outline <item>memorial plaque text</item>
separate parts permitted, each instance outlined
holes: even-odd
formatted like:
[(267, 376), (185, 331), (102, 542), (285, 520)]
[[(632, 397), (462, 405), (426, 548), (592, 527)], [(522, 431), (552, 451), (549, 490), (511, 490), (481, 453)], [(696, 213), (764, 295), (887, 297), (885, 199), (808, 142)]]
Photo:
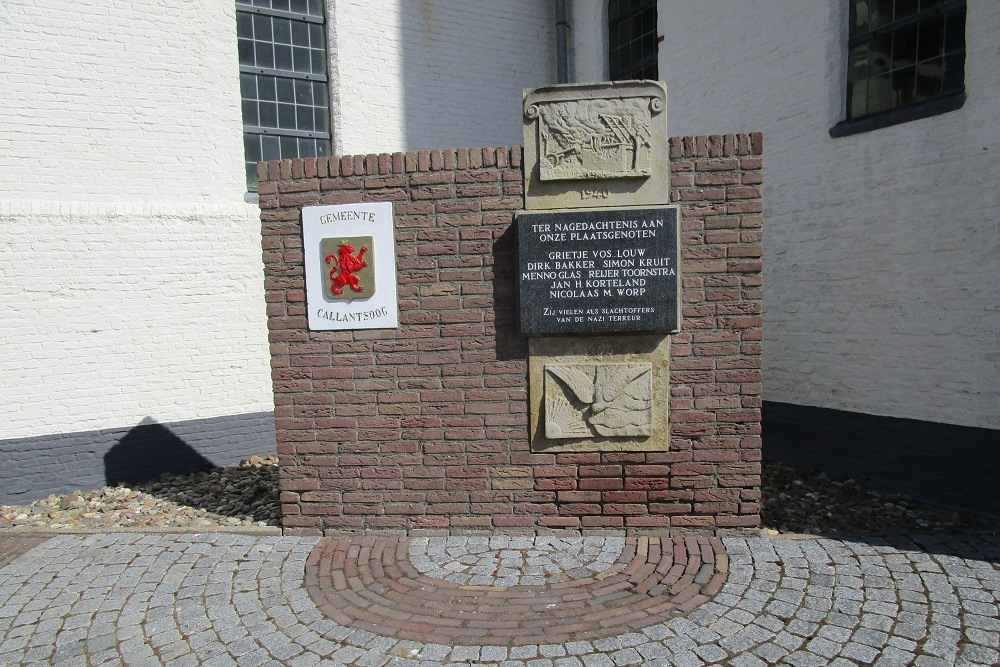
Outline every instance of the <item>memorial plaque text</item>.
[(523, 334), (677, 332), (679, 326), (678, 227), (679, 214), (676, 206), (536, 212), (522, 212), (518, 216), (520, 324)]

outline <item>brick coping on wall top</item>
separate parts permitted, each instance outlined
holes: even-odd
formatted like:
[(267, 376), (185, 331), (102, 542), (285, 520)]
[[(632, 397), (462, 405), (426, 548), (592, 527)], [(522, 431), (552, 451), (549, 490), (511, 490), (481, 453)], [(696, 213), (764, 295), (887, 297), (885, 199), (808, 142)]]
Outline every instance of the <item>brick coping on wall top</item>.
[[(275, 160), (257, 163), (258, 180), (271, 182), (293, 179), (383, 175), (460, 169), (497, 168), (520, 168), (523, 150), (520, 146), (500, 146), (410, 151), (402, 152)], [(692, 137), (671, 137), (670, 142), (670, 159), (708, 157), (706, 158), (761, 155), (763, 136), (760, 132), (718, 135), (703, 135)]]

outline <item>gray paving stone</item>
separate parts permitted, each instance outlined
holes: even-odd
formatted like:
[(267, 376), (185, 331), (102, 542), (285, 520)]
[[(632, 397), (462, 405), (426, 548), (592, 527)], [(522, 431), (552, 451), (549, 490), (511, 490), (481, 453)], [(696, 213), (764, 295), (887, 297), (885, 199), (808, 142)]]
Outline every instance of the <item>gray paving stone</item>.
[(753, 652), (756, 655), (765, 660), (770, 664), (776, 664), (788, 654), (788, 650), (774, 643), (769, 642), (756, 647)]
[(768, 663), (756, 656), (749, 653), (744, 653), (733, 658), (729, 663), (732, 667), (769, 667), (769, 663)]
[(642, 655), (636, 650), (630, 647), (611, 653), (609, 657), (616, 666), (627, 665), (642, 664), (644, 660)]
[(913, 664), (915, 658), (914, 654), (898, 650), (893, 647), (887, 647), (880, 655), (873, 664), (877, 667), (907, 667)]
[[(6, 579), (17, 567), (0, 572), (0, 659), (19, 663), (39, 656), (46, 643), (63, 649), (62, 658), (90, 657), (91, 662), (156, 663), (148, 643), (167, 651), (177, 666), (195, 660), (252, 667), (265, 664), (353, 664), (359, 667), (461, 665), (449, 648), (433, 644), (405, 659), (394, 653), (402, 646), (423, 647), (340, 627), (318, 612), (302, 585), (302, 564), (316, 541), (311, 538), (224, 536), (96, 536), (84, 538), (65, 536), (47, 543), (48, 558), (22, 569), (17, 581)], [(516, 667), (556, 660), (552, 667), (608, 667), (613, 655), (624, 665), (637, 653), (646, 664), (701, 664), (729, 659), (729, 664), (766, 664), (787, 658), (786, 664), (807, 663), (821, 657), (831, 664), (905, 664), (919, 658), (974, 664), (996, 663), (1000, 578), (989, 562), (946, 556), (928, 556), (901, 540), (866, 543), (725, 538), (730, 557), (730, 576), (719, 597), (687, 616), (634, 633), (557, 647), (514, 647), (505, 654), (479, 650), (479, 663)], [(537, 557), (529, 548), (533, 538), (509, 539), (497, 563), (509, 570), (517, 548), (526, 561)], [(485, 558), (487, 542), (466, 539), (469, 553)], [(1000, 550), (1000, 545), (976, 539), (977, 548)], [(559, 567), (570, 567), (570, 561), (552, 552)], [(580, 558), (594, 558), (595, 551), (583, 548)], [(725, 649), (745, 652), (727, 657)], [(610, 559), (593, 561), (607, 568)], [(786, 618), (763, 610), (784, 612)]]
[(993, 665), (1000, 664), (1000, 650), (995, 644), (991, 646), (971, 645), (964, 646), (960, 655), (961, 661), (965, 661), (985, 665)]
[(880, 655), (880, 652), (873, 647), (855, 642), (848, 642), (840, 651), (841, 656), (858, 662), (862, 664), (872, 664), (876, 658)]
[(828, 660), (823, 657), (807, 651), (797, 651), (786, 656), (784, 662), (795, 667), (820, 667), (827, 664)]
[(587, 655), (581, 656), (582, 661), (586, 667), (612, 667), (614, 664), (608, 655), (601, 653), (595, 653)]

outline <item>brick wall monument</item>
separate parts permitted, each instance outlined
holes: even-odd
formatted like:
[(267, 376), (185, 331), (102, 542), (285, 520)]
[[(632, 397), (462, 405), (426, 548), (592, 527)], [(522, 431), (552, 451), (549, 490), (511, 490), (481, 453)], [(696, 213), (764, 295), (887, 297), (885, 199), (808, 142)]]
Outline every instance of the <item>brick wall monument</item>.
[[(521, 148), (480, 148), (280, 161), (259, 164), (263, 252), (284, 527), (287, 534), (319, 534), (349, 531), (482, 531), (515, 532), (615, 529), (722, 533), (749, 530), (759, 525), (762, 292), (762, 137), (759, 133), (672, 138), (670, 144), (672, 200), (681, 205), (682, 328), (670, 343), (670, 445), (668, 451), (532, 453), (528, 438), (527, 339), (518, 333), (513, 214), (522, 207)], [(386, 202), (394, 206), (400, 328), (393, 330), (311, 331), (307, 330), (300, 209), (305, 205)]]

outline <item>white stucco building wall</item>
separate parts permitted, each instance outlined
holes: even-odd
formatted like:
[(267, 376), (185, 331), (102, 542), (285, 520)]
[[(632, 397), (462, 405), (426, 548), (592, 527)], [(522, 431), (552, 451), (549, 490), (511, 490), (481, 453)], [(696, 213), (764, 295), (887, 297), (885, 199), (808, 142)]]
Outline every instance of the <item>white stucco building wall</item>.
[[(753, 131), (764, 132), (765, 272), (764, 400), (975, 427), (1000, 428), (1000, 257), (1000, 195), (995, 183), (1000, 182), (1000, 55), (995, 42), (1000, 30), (1000, 4), (986, 0), (968, 0), (965, 81), (968, 98), (963, 108), (945, 114), (834, 140), (828, 130), (843, 119), (846, 73), (847, 2), (709, 0), (698, 3), (662, 0), (658, 5), (660, 78), (668, 84), (668, 130), (674, 136)], [(574, 14), (587, 20), (573, 26), (580, 40), (602, 32), (593, 28), (595, 3), (575, 2)], [(576, 67), (578, 72), (599, 71), (603, 51)]]
[(0, 5), (0, 250), (0, 489), (0, 502), (49, 491), (103, 484), (109, 449), (138, 424), (161, 423), (200, 456), (217, 463), (273, 448), (273, 417), (264, 311), (258, 208), (246, 203), (233, 1), (137, 3), (114, 0), (11, 0)]
[(1000, 56), (995, 43), (1000, 30), (1000, 4), (986, 0), (969, 0), (967, 16), (966, 105), (957, 111), (850, 136), (831, 139), (828, 129), (843, 119), (846, 72), (846, 3), (833, 0), (822, 4), (780, 0), (752, 4), (715, 0), (697, 5), (681, 2), (662, 3), (664, 33), (659, 70), (671, 89), (669, 125), (673, 134), (760, 130), (765, 135), (765, 400), (969, 426), (1000, 428), (1000, 260), (999, 164), (994, 156), (1000, 149)]
[(334, 150), (337, 155), (471, 146), (521, 145), (520, 101), (523, 89), (555, 81), (553, 3), (522, 0), (499, 2), (488, 0), (400, 0), (376, 3), (359, 0), (333, 0), (328, 3), (329, 33), (333, 67), (331, 74)]

